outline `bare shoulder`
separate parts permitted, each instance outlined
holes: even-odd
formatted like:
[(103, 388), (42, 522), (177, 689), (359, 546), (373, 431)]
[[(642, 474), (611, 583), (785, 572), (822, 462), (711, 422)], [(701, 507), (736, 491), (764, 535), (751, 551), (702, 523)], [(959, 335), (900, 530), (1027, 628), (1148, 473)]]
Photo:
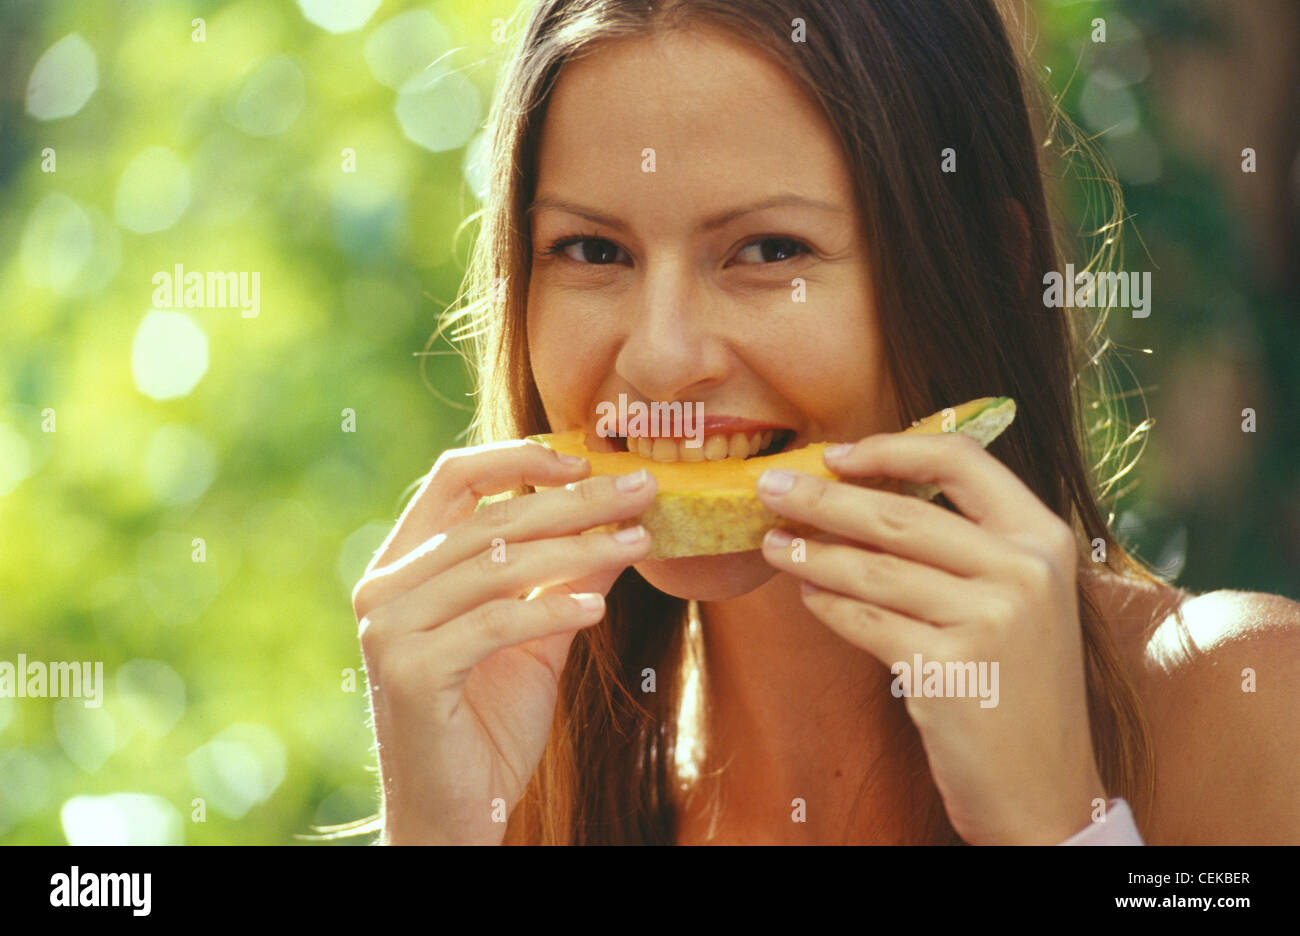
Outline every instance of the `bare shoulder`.
[[(1225, 590), (1194, 596), (1171, 589), (1156, 589), (1129, 598), (1129, 615), (1121, 615), (1118, 636), (1140, 694), (1152, 734), (1156, 760), (1156, 790), (1147, 838), (1153, 844), (1300, 844), (1300, 756), (1300, 604), (1278, 596)], [(1157, 621), (1153, 631), (1133, 626), (1141, 617)]]

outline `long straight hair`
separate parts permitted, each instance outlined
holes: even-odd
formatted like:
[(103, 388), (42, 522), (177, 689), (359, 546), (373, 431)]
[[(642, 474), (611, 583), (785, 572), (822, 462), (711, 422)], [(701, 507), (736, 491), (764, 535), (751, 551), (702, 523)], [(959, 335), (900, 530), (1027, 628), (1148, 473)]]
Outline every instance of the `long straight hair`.
[[(592, 52), (594, 43), (705, 23), (729, 29), (774, 54), (817, 102), (843, 145), (865, 231), (885, 355), (896, 393), (898, 426), (971, 397), (1008, 395), (1020, 403), (1016, 421), (990, 448), (1045, 504), (1075, 528), (1087, 564), (1099, 539), (1105, 544), (1105, 564), (1115, 573), (1151, 580), (1148, 572), (1110, 537), (1098, 500), (1105, 479), (1092, 476), (1116, 455), (1111, 444), (1091, 471), (1085, 462), (1081, 375), (1101, 325), (1078, 331), (1069, 309), (1045, 309), (1034, 283), (1061, 267), (1045, 194), (1040, 140), (1061, 128), (1054, 102), (1045, 121), (1030, 105), (1036, 86), (1009, 39), (1009, 16), (990, 0), (673, 0), (539, 0), (518, 33), (494, 103), (488, 131), (489, 185), (462, 294), (433, 339), (451, 328), (473, 363), (478, 402), (469, 441), (479, 443), (550, 431), (531, 371), (524, 321), (532, 244), (525, 211), (536, 191), (538, 141), (549, 95), (566, 60)], [(688, 602), (659, 592), (629, 568), (611, 589), (605, 621), (576, 635), (560, 684), (556, 716), (541, 763), (507, 824), (507, 843), (673, 843), (677, 835), (675, 759), (688, 649)], [(1080, 576), (1079, 598), (1089, 717), (1099, 771), (1109, 793), (1127, 798), (1143, 828), (1152, 796), (1153, 766), (1149, 730), (1107, 624), (1091, 601)], [(879, 836), (900, 842), (960, 844), (929, 775), (920, 738), (900, 703), (891, 714), (890, 762), (859, 795), (886, 796), (902, 823)], [(646, 666), (660, 674), (656, 693), (638, 691)], [(958, 172), (938, 171), (946, 147), (955, 150)], [(1099, 252), (1087, 266), (1101, 270), (1109, 260)]]

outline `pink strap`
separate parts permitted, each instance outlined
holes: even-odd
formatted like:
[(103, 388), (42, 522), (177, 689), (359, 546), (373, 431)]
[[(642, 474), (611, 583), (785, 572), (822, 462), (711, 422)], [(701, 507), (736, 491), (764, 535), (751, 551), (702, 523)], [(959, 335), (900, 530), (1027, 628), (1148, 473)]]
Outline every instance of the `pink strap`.
[(1144, 845), (1129, 806), (1123, 798), (1113, 798), (1108, 801), (1106, 814), (1102, 820), (1090, 822), (1087, 827), (1059, 844), (1065, 846), (1077, 846)]

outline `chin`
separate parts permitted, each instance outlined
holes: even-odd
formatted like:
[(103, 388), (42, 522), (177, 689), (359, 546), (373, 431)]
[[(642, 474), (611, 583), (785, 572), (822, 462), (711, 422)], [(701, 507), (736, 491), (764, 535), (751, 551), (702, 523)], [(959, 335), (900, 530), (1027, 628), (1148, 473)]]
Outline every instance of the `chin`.
[(764, 560), (760, 549), (743, 552), (662, 560), (646, 560), (633, 566), (650, 585), (662, 592), (680, 598), (702, 601), (719, 601), (737, 597), (757, 589), (777, 574), (778, 570)]

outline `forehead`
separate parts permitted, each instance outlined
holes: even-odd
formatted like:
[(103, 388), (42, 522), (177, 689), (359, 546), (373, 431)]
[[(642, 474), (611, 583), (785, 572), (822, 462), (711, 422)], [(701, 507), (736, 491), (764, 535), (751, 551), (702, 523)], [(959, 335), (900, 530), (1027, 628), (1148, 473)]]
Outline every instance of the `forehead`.
[[(847, 199), (852, 186), (836, 134), (816, 103), (777, 59), (758, 47), (714, 26), (602, 42), (563, 67), (546, 111), (538, 156), (538, 192), (561, 193), (614, 204), (632, 197), (650, 198), (675, 191), (692, 193), (692, 207), (706, 208), (695, 200), (707, 196), (709, 207), (751, 198), (773, 189), (791, 190), (830, 201)], [(646, 148), (654, 150), (655, 172), (643, 172)], [(661, 205), (680, 214), (682, 203)]]

